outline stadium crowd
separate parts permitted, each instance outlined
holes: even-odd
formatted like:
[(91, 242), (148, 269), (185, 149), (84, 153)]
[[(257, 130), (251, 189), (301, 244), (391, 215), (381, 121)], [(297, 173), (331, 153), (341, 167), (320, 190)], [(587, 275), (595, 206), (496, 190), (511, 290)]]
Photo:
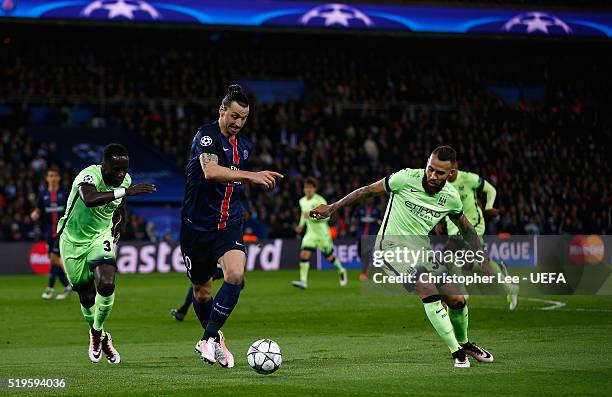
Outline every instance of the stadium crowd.
[[(88, 125), (121, 125), (140, 134), (183, 168), (189, 145), (198, 126), (213, 119), (227, 83), (244, 79), (299, 80), (305, 85), (301, 100), (266, 103), (254, 101), (245, 131), (256, 143), (251, 163), (254, 169), (275, 169), (287, 177), (273, 192), (250, 188), (251, 216), (265, 230), (260, 237), (291, 237), (299, 216), (298, 202), (305, 176), (315, 176), (321, 181), (320, 193), (331, 202), (363, 184), (377, 180), (402, 167), (423, 167), (430, 149), (443, 143), (456, 147), (463, 169), (479, 173), (498, 188), (496, 206), (503, 212), (488, 223), (488, 232), (521, 234), (608, 233), (612, 230), (611, 187), (609, 183), (611, 128), (610, 115), (604, 111), (609, 104), (610, 82), (606, 75), (611, 60), (593, 55), (577, 57), (561, 54), (542, 56), (528, 50), (518, 57), (500, 54), (486, 58), (479, 54), (416, 55), (392, 51), (397, 41), (364, 40), (357, 45), (334, 37), (325, 48), (302, 38), (290, 49), (277, 46), (274, 37), (220, 36), (211, 35), (196, 49), (192, 42), (162, 41), (146, 47), (136, 37), (119, 44), (112, 40), (96, 40), (81, 48), (79, 39), (41, 44), (18, 37), (3, 43), (6, 56), (0, 59), (0, 85), (5, 105), (12, 108), (12, 127), (2, 131), (0, 189), (1, 241), (36, 239), (36, 228), (27, 217), (47, 164), (58, 164), (64, 172), (62, 182), (67, 188), (76, 170), (56, 156), (55, 144), (35, 142), (27, 135), (27, 114), (32, 103), (56, 106), (55, 116), (44, 121), (48, 124), (69, 125), (61, 105), (89, 104), (94, 111)], [(492, 93), (489, 86), (501, 83), (516, 87), (537, 84), (545, 87), (545, 95), (532, 99), (522, 97), (515, 103)], [(340, 236), (353, 236), (357, 229), (355, 216), (348, 210), (332, 219)], [(132, 215), (128, 237), (147, 239), (144, 221)], [(215, 57), (238, 37), (245, 41), (239, 50)]]

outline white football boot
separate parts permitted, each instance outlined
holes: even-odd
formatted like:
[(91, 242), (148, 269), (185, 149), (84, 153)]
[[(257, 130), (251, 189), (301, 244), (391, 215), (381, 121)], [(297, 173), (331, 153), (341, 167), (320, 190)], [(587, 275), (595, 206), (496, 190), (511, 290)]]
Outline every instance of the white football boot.
[(452, 352), (452, 356), (454, 360), (454, 367), (459, 368), (468, 368), (470, 367), (470, 363), (469, 359), (466, 354), (465, 350), (461, 349), (460, 349), (453, 353)]
[(339, 273), (339, 283), (341, 287), (348, 285), (348, 279), (347, 270), (345, 269), (343, 269), (337, 273)]
[(473, 357), (477, 360), (481, 362), (491, 363), (495, 360), (491, 353), (484, 349), (478, 346), (473, 343), (468, 341), (468, 342), (462, 345), (462, 347), (467, 354)]
[(216, 363), (215, 352), (215, 345), (217, 344), (214, 340), (214, 338), (210, 338), (207, 340), (201, 340), (196, 344), (195, 351), (199, 353), (203, 361), (207, 363), (212, 365)]
[(115, 348), (113, 344), (111, 334), (107, 332), (102, 340), (102, 350), (105, 354), (107, 358), (107, 362), (110, 364), (118, 364), (122, 361), (119, 352)]
[(224, 336), (222, 332), (218, 331), (220, 343), (215, 343), (215, 356), (218, 362), (222, 367), (229, 368), (234, 368), (234, 359), (233, 355), (226, 346)]
[(308, 287), (307, 283), (302, 281), (292, 281), (292, 285), (297, 288), (302, 289), (307, 289)]
[(90, 338), (89, 347), (89, 358), (92, 363), (97, 363), (100, 361), (102, 353), (102, 335), (98, 336), (90, 328), (89, 333), (89, 340)]
[(42, 299), (48, 300), (52, 299), (52, 298), (54, 294), (54, 288), (48, 287), (47, 287), (41, 296)]

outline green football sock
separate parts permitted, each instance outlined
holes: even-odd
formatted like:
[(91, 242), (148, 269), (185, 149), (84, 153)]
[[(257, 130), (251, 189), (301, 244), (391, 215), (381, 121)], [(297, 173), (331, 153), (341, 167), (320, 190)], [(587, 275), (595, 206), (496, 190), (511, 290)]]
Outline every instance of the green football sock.
[(115, 293), (107, 297), (101, 295), (97, 292), (95, 300), (95, 304), (94, 319), (93, 328), (98, 331), (102, 331), (104, 322), (109, 315), (112, 309), (114, 303)]
[(94, 317), (93, 310), (95, 307), (95, 305), (89, 308), (87, 308), (82, 305), (81, 306), (81, 310), (86, 321), (89, 325), (91, 328), (93, 325), (94, 321)]
[(442, 304), (438, 296), (436, 301), (429, 301), (432, 299), (425, 298), (423, 303), (427, 316), (434, 328), (452, 353), (460, 349), (461, 348), (455, 336), (452, 323), (446, 310)]
[(448, 310), (449, 317), (453, 327), (455, 336), (459, 344), (463, 345), (468, 342), (468, 326), (469, 320), (467, 303), (460, 309), (453, 309), (449, 307)]
[(341, 262), (336, 258), (335, 257), (332, 263), (336, 268), (338, 272), (341, 272), (345, 270)]
[(309, 261), (301, 261), (300, 264), (300, 281), (307, 283), (309, 267), (310, 264)]

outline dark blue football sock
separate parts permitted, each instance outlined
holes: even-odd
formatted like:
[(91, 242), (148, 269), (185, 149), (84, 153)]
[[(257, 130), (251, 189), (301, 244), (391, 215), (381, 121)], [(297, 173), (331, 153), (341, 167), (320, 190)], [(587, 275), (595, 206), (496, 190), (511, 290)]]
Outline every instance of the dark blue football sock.
[(49, 273), (48, 286), (50, 288), (54, 288), (55, 283), (58, 276), (58, 270), (62, 271), (61, 270), (58, 265), (51, 265), (51, 268)]
[(57, 275), (64, 287), (68, 287), (69, 286), (69, 282), (67, 278), (67, 276), (64, 270), (61, 266), (58, 265), (57, 268)]
[(241, 289), (241, 285), (235, 285), (224, 282), (215, 296), (209, 321), (205, 331), (204, 338), (207, 339), (211, 337), (218, 338), (218, 332), (232, 312), (238, 301)]
[(207, 325), (209, 321), (211, 311), (212, 309), (213, 302), (212, 298), (207, 301), (198, 302), (195, 298), (192, 298), (193, 308), (194, 306), (194, 311), (200, 322), (203, 329), (206, 329)]

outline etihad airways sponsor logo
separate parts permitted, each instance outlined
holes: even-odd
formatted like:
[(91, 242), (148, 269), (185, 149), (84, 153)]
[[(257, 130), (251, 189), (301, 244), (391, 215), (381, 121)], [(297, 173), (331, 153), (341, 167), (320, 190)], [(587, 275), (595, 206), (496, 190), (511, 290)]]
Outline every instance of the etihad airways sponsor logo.
[(433, 218), (439, 218), (443, 216), (443, 212), (434, 210), (412, 202), (406, 199), (405, 204), (406, 206), (411, 212), (420, 217), (428, 219)]

